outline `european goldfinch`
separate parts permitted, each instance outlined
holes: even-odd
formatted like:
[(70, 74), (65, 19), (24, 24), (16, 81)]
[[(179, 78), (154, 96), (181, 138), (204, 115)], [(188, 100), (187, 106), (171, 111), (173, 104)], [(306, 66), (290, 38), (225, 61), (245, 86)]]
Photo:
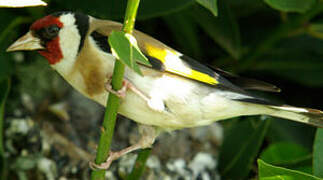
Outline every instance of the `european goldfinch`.
[[(153, 143), (159, 132), (207, 125), (219, 120), (246, 115), (258, 115), (262, 114), (283, 118), (317, 126), (323, 128), (323, 112), (315, 109), (301, 108), (284, 105), (275, 104), (249, 94), (248, 89), (267, 91), (280, 91), (277, 87), (263, 82), (239, 77), (218, 69), (211, 69), (186, 56), (155, 39), (139, 31), (134, 31), (133, 35), (137, 40), (139, 47), (149, 60), (151, 66), (140, 65), (143, 76), (139, 75), (127, 67), (124, 77), (128, 90), (121, 103), (119, 113), (143, 125), (142, 131), (143, 137), (138, 143), (110, 156), (110, 162), (122, 155), (137, 149), (148, 147)], [(103, 20), (79, 13), (67, 12), (58, 12), (39, 19), (31, 25), (29, 32), (10, 46), (6, 51), (29, 50), (36, 50), (47, 59), (51, 67), (56, 70), (59, 74), (77, 90), (87, 97), (105, 106), (108, 98), (108, 92), (105, 87), (106, 78), (112, 74), (115, 58), (111, 53), (107, 38), (111, 32), (121, 30), (122, 24), (107, 20)]]

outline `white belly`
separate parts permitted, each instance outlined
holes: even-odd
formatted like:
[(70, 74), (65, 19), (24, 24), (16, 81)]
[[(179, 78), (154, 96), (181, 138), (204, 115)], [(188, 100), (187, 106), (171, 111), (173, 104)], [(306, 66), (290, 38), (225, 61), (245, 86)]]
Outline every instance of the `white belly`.
[[(133, 92), (128, 89), (126, 97), (122, 102), (119, 111), (119, 113), (139, 123), (156, 126), (169, 129), (177, 129), (191, 127), (201, 126), (210, 124), (217, 120), (228, 118), (240, 115), (253, 114), (253, 109), (249, 110), (243, 106), (245, 105), (239, 102), (230, 100), (218, 95), (215, 88), (184, 78), (179, 78), (167, 73), (159, 77), (157, 76), (139, 76), (127, 68), (125, 75), (125, 77), (141, 91), (149, 97), (158, 99), (164, 103), (166, 108), (163, 112), (159, 112), (150, 108), (145, 100)], [(96, 98), (96, 101), (105, 106), (108, 93), (104, 93), (105, 98)]]

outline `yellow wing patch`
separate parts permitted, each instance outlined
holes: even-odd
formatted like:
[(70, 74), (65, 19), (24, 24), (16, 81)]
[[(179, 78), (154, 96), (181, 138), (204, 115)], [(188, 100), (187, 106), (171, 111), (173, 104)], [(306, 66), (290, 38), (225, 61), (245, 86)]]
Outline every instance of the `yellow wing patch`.
[(146, 42), (145, 47), (146, 53), (150, 56), (155, 58), (162, 62), (164, 67), (167, 72), (170, 72), (188, 78), (192, 79), (209, 84), (213, 85), (218, 84), (218, 81), (213, 77), (208, 74), (195, 70), (191, 68), (179, 57), (183, 54), (181, 54), (173, 50), (167, 49), (162, 49), (151, 45), (147, 43)]

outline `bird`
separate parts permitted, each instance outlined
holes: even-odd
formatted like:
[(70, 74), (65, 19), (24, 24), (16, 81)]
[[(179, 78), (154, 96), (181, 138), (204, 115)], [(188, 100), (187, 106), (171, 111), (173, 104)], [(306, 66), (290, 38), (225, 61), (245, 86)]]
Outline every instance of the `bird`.
[(112, 32), (122, 30), (122, 23), (97, 18), (77, 12), (65, 11), (50, 14), (34, 22), (27, 33), (12, 44), (7, 50), (8, 52), (21, 50), (36, 51), (48, 60), (50, 66), (55, 70), (72, 86), (83, 95), (105, 107), (109, 93), (113, 93), (122, 98), (118, 113), (138, 123), (141, 138), (137, 143), (117, 152), (111, 152), (107, 162), (95, 167), (108, 168), (113, 161), (126, 154), (135, 150), (151, 147), (160, 133), (181, 129), (208, 125), (216, 121), (240, 116), (255, 115), (265, 115), (287, 119), (323, 128), (323, 112), (315, 109), (297, 107), (270, 102), (269, 100), (255, 96), (249, 90), (255, 90), (271, 92), (280, 92), (279, 88), (271, 84), (257, 80), (241, 77), (222, 70), (204, 65), (190, 57), (181, 53), (146, 34), (137, 30), (133, 30), (133, 35), (136, 39), (138, 46), (149, 61), (149, 65), (137, 63), (141, 70), (142, 76), (126, 66), (122, 90), (116, 92), (111, 88), (110, 81), (116, 59), (112, 54), (107, 39)]

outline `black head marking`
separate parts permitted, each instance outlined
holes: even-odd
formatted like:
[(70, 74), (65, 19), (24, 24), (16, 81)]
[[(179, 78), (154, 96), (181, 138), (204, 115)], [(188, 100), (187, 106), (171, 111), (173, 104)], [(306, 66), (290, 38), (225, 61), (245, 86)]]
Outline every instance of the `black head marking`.
[(83, 47), (86, 36), (89, 29), (89, 16), (79, 13), (74, 13), (75, 21), (76, 19), (75, 23), (77, 27), (80, 34), (81, 38), (78, 50), (80, 53), (80, 51), (82, 48)]
[(56, 12), (51, 14), (52, 16), (59, 17), (65, 14), (73, 14), (73, 12), (69, 11), (59, 11), (61, 12)]

